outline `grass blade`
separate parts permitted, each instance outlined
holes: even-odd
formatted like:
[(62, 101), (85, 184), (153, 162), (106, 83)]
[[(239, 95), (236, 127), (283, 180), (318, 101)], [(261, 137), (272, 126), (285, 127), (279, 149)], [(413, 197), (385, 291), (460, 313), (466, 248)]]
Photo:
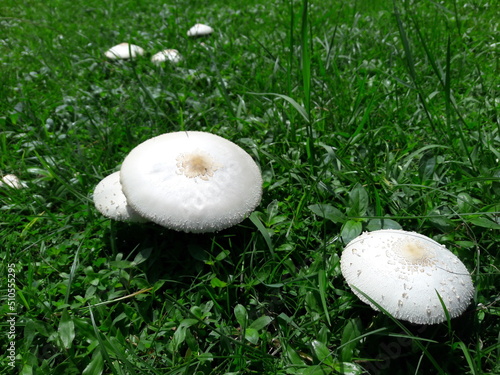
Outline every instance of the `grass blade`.
[(269, 95), (278, 97), (285, 100), (286, 101), (291, 104), (304, 119), (306, 123), (310, 123), (310, 118), (308, 113), (306, 109), (297, 102), (297, 101), (290, 97), (286, 95), (274, 93), (264, 93), (248, 92), (248, 94), (255, 95), (267, 96)]
[(318, 288), (321, 301), (325, 317), (329, 326), (331, 326), (331, 324), (328, 307), (327, 302), (327, 283), (326, 274), (324, 269), (320, 269), (318, 272), (318, 282), (319, 288)]
[[(303, 95), (305, 110), (307, 114), (307, 118), (310, 119), (311, 113), (311, 106), (310, 102), (311, 98), (311, 62), (310, 41), (308, 15), (308, 0), (303, 0), (302, 5), (301, 43), (301, 54), (303, 86)], [(312, 125), (308, 120), (306, 125), (307, 131), (307, 137), (306, 148), (309, 164), (312, 170), (314, 163), (314, 143)]]
[(469, 366), (470, 372), (473, 375), (479, 374), (478, 373), (478, 372), (475, 364), (467, 347), (463, 341), (459, 341), (458, 344), (460, 348), (464, 354), (465, 357)]
[(394, 8), (394, 14), (396, 18), (397, 23), (400, 37), (402, 42), (404, 51), (405, 53), (406, 65), (409, 74), (425, 113), (431, 127), (436, 136), (439, 134), (436, 126), (429, 109), (425, 98), (418, 82), (415, 67), (415, 62), (408, 37), (401, 16), (400, 12), (395, 0), (393, 0)]
[(111, 359), (104, 341), (101, 336), (101, 334), (96, 324), (92, 308), (89, 305), (89, 309), (90, 317), (95, 336), (97, 339), (99, 343), (99, 349), (105, 361), (106, 362), (107, 362), (109, 367), (113, 374), (114, 375), (119, 375), (116, 370)]
[(268, 232), (261, 221), (260, 220), (256, 212), (253, 212), (250, 216), (249, 218), (252, 222), (257, 228), (263, 237), (271, 253), (274, 253), (273, 246), (271, 239)]
[(302, 5), (302, 13), (301, 36), (301, 61), (303, 89), (304, 101), (305, 110), (309, 118), (310, 112), (311, 82), (311, 59), (309, 38), (308, 9), (308, 0), (303, 0)]

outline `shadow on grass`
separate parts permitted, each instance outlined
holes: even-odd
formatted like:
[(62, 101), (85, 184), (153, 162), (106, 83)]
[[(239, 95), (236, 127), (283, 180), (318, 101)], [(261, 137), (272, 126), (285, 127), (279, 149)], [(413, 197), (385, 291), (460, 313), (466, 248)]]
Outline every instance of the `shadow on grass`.
[(439, 364), (444, 374), (460, 373), (465, 365), (462, 351), (458, 347), (457, 343), (462, 342), (467, 346), (474, 346), (476, 338), (475, 310), (472, 304), (462, 315), (451, 320), (453, 328), (451, 332), (446, 324), (426, 325), (414, 324), (407, 322), (399, 321), (404, 325), (406, 332), (396, 325), (390, 318), (383, 314), (374, 312), (378, 316), (374, 318), (371, 313), (368, 317), (360, 314), (362, 321), (367, 324), (374, 322), (370, 325), (371, 329), (385, 328), (384, 333), (367, 336), (363, 344), (362, 354), (367, 359), (360, 359), (359, 363), (371, 374), (433, 374), (438, 373), (436, 368), (415, 343), (415, 339), (419, 340), (429, 353)]

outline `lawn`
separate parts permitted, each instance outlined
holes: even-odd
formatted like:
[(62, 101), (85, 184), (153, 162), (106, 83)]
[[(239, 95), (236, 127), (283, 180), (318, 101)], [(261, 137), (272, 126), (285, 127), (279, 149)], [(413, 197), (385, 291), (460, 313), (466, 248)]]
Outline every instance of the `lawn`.
[[(14, 174), (25, 184), (20, 189), (0, 186), (0, 364), (0, 374), (419, 374), (500, 374), (500, 256), (500, 98), (500, 8), (495, 1), (477, 0), (272, 1), (256, 0), (195, 1), (81, 0), (26, 1), (4, 0), (0, 7), (0, 175)], [(247, 151), (261, 168), (264, 192), (259, 207), (240, 224), (215, 233), (193, 234), (172, 231), (155, 224), (115, 222), (98, 213), (91, 197), (97, 182), (118, 169), (127, 154), (138, 144), (158, 134), (186, 130), (206, 131), (227, 138)], [(437, 325), (415, 325), (371, 309), (356, 297), (341, 274), (339, 259), (346, 244), (363, 232), (389, 228), (419, 232), (448, 247), (470, 270), (476, 294), (463, 315)], [(110, 61), (103, 52), (123, 41), (144, 47), (146, 54), (130, 61)], [(149, 57), (165, 48), (176, 48), (184, 58), (178, 63), (153, 64)], [(198, 21), (215, 29), (209, 37), (189, 38), (185, 32)]]

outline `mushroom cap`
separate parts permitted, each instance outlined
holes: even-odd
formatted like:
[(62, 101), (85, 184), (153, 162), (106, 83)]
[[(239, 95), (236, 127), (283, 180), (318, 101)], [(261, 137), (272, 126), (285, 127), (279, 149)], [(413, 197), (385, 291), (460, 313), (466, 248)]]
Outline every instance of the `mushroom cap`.
[(126, 198), (122, 191), (119, 172), (116, 172), (109, 175), (100, 181), (95, 188), (93, 194), (94, 203), (97, 210), (107, 217), (119, 221), (142, 222), (148, 221), (142, 217), (128, 205)]
[(187, 131), (163, 134), (148, 140), (134, 148), (125, 159), (121, 167), (120, 174), (121, 183), (128, 202), (140, 215), (160, 225), (179, 231), (199, 233), (218, 231), (239, 223), (260, 203), (262, 192), (262, 177), (259, 168), (249, 154), (231, 141), (210, 133), (194, 131)]
[(191, 37), (203, 36), (211, 34), (215, 31), (214, 30), (213, 28), (207, 25), (197, 23), (187, 31), (187, 35)]
[(2, 177), (0, 181), (0, 187), (4, 185), (6, 185), (14, 189), (21, 189), (26, 187), (26, 185), (23, 181), (22, 183), (17, 176), (13, 174), (7, 174)]
[(158, 65), (166, 61), (169, 61), (173, 63), (177, 63), (181, 61), (182, 57), (178, 51), (179, 50), (173, 49), (167, 49), (162, 51), (161, 51), (153, 55), (151, 59), (152, 62)]
[(113, 60), (120, 59), (125, 59), (134, 58), (138, 55), (144, 55), (144, 49), (136, 45), (127, 43), (121, 43), (104, 52), (106, 57)]
[(459, 316), (468, 306), (474, 291), (470, 275), (463, 263), (451, 252), (442, 245), (421, 234), (399, 230), (378, 230), (364, 233), (353, 240), (346, 246), (341, 257), (341, 272), (354, 293), (364, 302), (370, 305), (374, 310), (379, 309), (358, 291), (360, 290), (396, 318), (419, 324), (436, 324), (446, 320), (446, 315), (437, 294), (438, 292), (451, 318)]

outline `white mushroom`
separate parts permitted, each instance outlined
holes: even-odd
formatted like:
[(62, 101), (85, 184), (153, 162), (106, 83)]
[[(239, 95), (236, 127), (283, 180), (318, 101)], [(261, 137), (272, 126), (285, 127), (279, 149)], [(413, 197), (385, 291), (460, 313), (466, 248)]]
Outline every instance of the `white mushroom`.
[(134, 148), (125, 159), (120, 170), (120, 177), (123, 190), (129, 204), (142, 216), (158, 224), (176, 230), (187, 232), (211, 232), (225, 229), (242, 221), (260, 202), (262, 191), (262, 179), (260, 170), (249, 154), (232, 142), (216, 135), (204, 132), (187, 131), (164, 134), (148, 140)]
[(158, 65), (164, 62), (169, 61), (173, 63), (179, 63), (182, 59), (182, 57), (179, 52), (175, 49), (168, 49), (161, 51), (153, 55), (151, 59), (152, 62)]
[(352, 290), (362, 300), (376, 310), (379, 309), (363, 295), (361, 291), (396, 318), (420, 324), (435, 324), (447, 320), (438, 293), (452, 318), (459, 316), (469, 306), (474, 290), (470, 275), (463, 263), (452, 253), (442, 245), (427, 237), (416, 233), (399, 230), (379, 230), (364, 233), (350, 242), (343, 251), (341, 258), (341, 271)]
[(104, 52), (106, 57), (113, 60), (120, 59), (125, 59), (134, 58), (139, 55), (144, 55), (144, 49), (136, 45), (127, 43), (121, 43)]
[(191, 37), (195, 37), (204, 36), (211, 34), (215, 31), (214, 30), (213, 28), (207, 25), (197, 23), (187, 31), (187, 35)]
[(0, 187), (4, 186), (2, 185), (6, 185), (12, 188), (17, 189), (21, 189), (26, 187), (26, 185), (23, 181), (22, 183), (17, 176), (12, 174), (8, 174), (4, 176), (3, 176), (1, 180), (0, 181)]
[(142, 222), (146, 222), (147, 220), (143, 218), (128, 205), (126, 198), (122, 191), (119, 172), (116, 172), (109, 175), (100, 181), (95, 188), (93, 194), (94, 203), (97, 210), (107, 217), (119, 221)]

